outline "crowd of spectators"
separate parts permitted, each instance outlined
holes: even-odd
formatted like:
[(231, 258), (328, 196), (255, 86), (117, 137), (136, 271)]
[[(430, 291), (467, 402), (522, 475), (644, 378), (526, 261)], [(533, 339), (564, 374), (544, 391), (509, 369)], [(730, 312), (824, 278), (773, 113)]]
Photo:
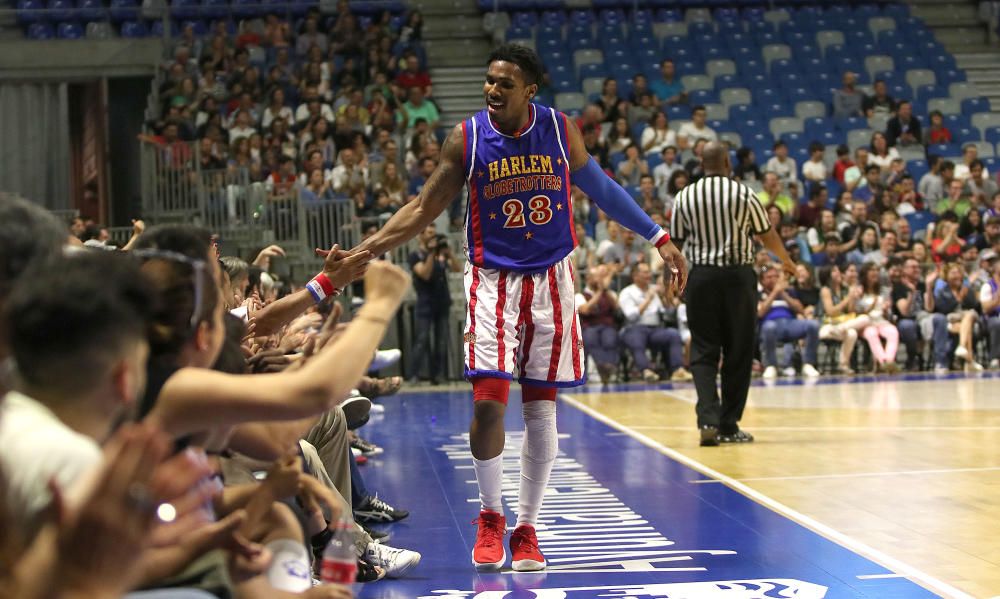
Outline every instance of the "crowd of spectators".
[(416, 195), (440, 156), (440, 116), (422, 48), (422, 16), (416, 10), (400, 17), (386, 11), (364, 22), (351, 12), (346, 0), (341, 0), (332, 16), (311, 7), (304, 18), (289, 20), (276, 15), (242, 21), (237, 32), (228, 31), (224, 22), (217, 23), (203, 39), (187, 27), (173, 49), (173, 59), (163, 65), (159, 94), (163, 114), (139, 139), (162, 148), (162, 167), (187, 171), (198, 161), (202, 173), (240, 175), (239, 180), (264, 187), (271, 203), (297, 198), (309, 204), (327, 201), (352, 201), (361, 220), (374, 222), (391, 214)]
[[(336, 247), (316, 253), (324, 260), (321, 272), (304, 286), (280, 280), (273, 268), (284, 250), (272, 245), (248, 256), (222, 255), (211, 232), (189, 225), (151, 226), (135, 220), (132, 238), (120, 249), (110, 244), (102, 228), (77, 217), (66, 228), (37, 204), (0, 197), (0, 452), (0, 595), (27, 599), (56, 597), (201, 599), (205, 597), (281, 598), (298, 596), (337, 599), (351, 597), (350, 587), (317, 583), (324, 549), (335, 535), (352, 549), (359, 583), (404, 575), (418, 565), (420, 553), (388, 545), (386, 525), (408, 517), (408, 512), (390, 505), (366, 484), (362, 466), (373, 456), (390, 453), (358, 436), (360, 428), (376, 426), (380, 405), (372, 400), (399, 391), (401, 377), (379, 377), (378, 372), (401, 358), (399, 350), (376, 350), (410, 283), (406, 271), (362, 252), (352, 255)], [(363, 284), (364, 304), (348, 315), (336, 291), (357, 280)]]
[[(818, 374), (818, 347), (827, 344), (837, 356), (826, 369), (847, 373), (859, 368), (892, 372), (901, 369), (1000, 368), (1000, 266), (1000, 183), (978, 157), (976, 144), (965, 144), (960, 162), (933, 155), (926, 156), (928, 171), (915, 180), (900, 153), (952, 141), (941, 114), (934, 111), (925, 127), (909, 101), (888, 96), (884, 82), (876, 81), (869, 96), (857, 88), (854, 74), (847, 72), (831, 103), (835, 118), (866, 117), (886, 123), (884, 131), (875, 131), (868, 145), (853, 150), (841, 145), (830, 164), (824, 144), (811, 142), (807, 160), (798, 165), (784, 141), (774, 142), (772, 155), (761, 165), (750, 147), (733, 148), (734, 177), (754, 189), (801, 271), (796, 280), (785, 280), (765, 251), (760, 254), (760, 368), (764, 376)], [(673, 337), (685, 335), (682, 302), (654, 284), (650, 294), (625, 293), (627, 284), (644, 280), (639, 264), (650, 264), (657, 277), (658, 261), (578, 193), (574, 197), (577, 222), (582, 224), (577, 264), (587, 283), (579, 299), (587, 347), (603, 380), (626, 368), (647, 380), (687, 376), (683, 361), (676, 362)], [(619, 94), (614, 80), (608, 79), (598, 100), (584, 108), (578, 120), (587, 149), (659, 224), (668, 223), (678, 190), (702, 177), (701, 146), (720, 137), (707, 123), (705, 106), (691, 105), (690, 121), (671, 125), (665, 109), (689, 101), (671, 60), (664, 60), (657, 81), (636, 75), (630, 97)], [(640, 335), (656, 319), (672, 333)], [(638, 297), (642, 319), (625, 308)], [(789, 352), (780, 360), (776, 349), (783, 344)], [(860, 336), (869, 352), (855, 351)], [(897, 364), (898, 348), (905, 349), (905, 360)], [(646, 354), (660, 358), (651, 365)]]

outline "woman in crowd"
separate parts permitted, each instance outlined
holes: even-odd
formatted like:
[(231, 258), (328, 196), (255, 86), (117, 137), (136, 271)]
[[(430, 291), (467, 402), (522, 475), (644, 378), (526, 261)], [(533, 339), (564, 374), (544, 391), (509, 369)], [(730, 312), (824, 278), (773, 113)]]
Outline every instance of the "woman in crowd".
[[(882, 294), (880, 266), (871, 262), (863, 264), (859, 275), (861, 282), (861, 294), (855, 305), (856, 314), (867, 316), (870, 321), (861, 334), (867, 341), (872, 353), (875, 371), (893, 373), (898, 371), (895, 359), (898, 348), (899, 337), (898, 330), (890, 321), (891, 309), (890, 300)], [(883, 347), (881, 339), (886, 339)]]
[(940, 264), (946, 261), (953, 261), (958, 259), (962, 252), (963, 245), (958, 235), (958, 230), (959, 226), (956, 220), (942, 217), (934, 226), (930, 247), (932, 257), (935, 263)]
[(985, 230), (982, 213), (976, 209), (970, 209), (962, 219), (957, 230), (957, 235), (965, 244), (972, 245), (976, 245), (984, 234)]
[(869, 261), (872, 256), (879, 251), (878, 235), (874, 226), (866, 226), (862, 230), (859, 236), (858, 246), (847, 254), (847, 260), (852, 263), (857, 265), (861, 265)]
[[(604, 80), (601, 94), (596, 103), (604, 111), (604, 121), (614, 123), (626, 116), (619, 107), (621, 100), (618, 93), (618, 86), (617, 81), (613, 78), (609, 77)], [(615, 152), (621, 150), (611, 150)]]
[(642, 132), (640, 140), (641, 151), (646, 154), (657, 154), (661, 153), (663, 149), (669, 146), (677, 146), (677, 139), (676, 134), (673, 130), (669, 128), (669, 122), (666, 115), (660, 111), (656, 111), (650, 119), (649, 124)]
[(821, 326), (819, 333), (820, 340), (838, 340), (841, 344), (838, 368), (840, 373), (851, 374), (850, 360), (860, 331), (865, 329), (871, 322), (867, 315), (858, 316), (855, 312), (855, 305), (861, 294), (860, 287), (847, 285), (838, 266), (824, 266), (819, 271), (818, 277), (820, 285), (820, 300), (817, 306), (816, 317), (820, 320)]
[(794, 285), (796, 296), (803, 305), (803, 313), (806, 318), (814, 318), (815, 312), (820, 300), (820, 291), (816, 284), (811, 267), (803, 263), (799, 263), (796, 268), (796, 274)]
[(737, 164), (734, 169), (734, 175), (736, 179), (745, 183), (749, 183), (762, 181), (763, 177), (760, 168), (756, 162), (755, 155), (752, 149), (745, 145), (737, 150), (736, 156), (737, 160)]
[(978, 300), (965, 279), (965, 273), (958, 263), (949, 263), (944, 268), (943, 274), (945, 285), (938, 287), (934, 292), (934, 306), (935, 312), (946, 315), (949, 332), (960, 336), (954, 353), (955, 357), (964, 362), (966, 371), (982, 371), (984, 367), (975, 360), (974, 341), (974, 329), (977, 318)]
[(889, 147), (885, 135), (880, 132), (875, 132), (872, 136), (868, 161), (872, 164), (878, 165), (884, 177), (889, 171), (893, 161), (899, 158), (899, 154), (895, 147)]
[(281, 87), (276, 87), (271, 90), (269, 97), (269, 104), (264, 110), (261, 123), (261, 127), (265, 129), (270, 128), (272, 122), (278, 118), (282, 118), (288, 123), (294, 122), (294, 115), (292, 110), (289, 106), (285, 105), (285, 92)]
[(834, 237), (839, 241), (840, 237), (837, 229), (837, 225), (834, 213), (828, 209), (823, 209), (820, 214), (820, 218), (818, 223), (807, 231), (807, 240), (810, 250), (813, 254), (819, 253), (825, 250), (827, 238)]
[(634, 141), (631, 136), (627, 121), (624, 117), (620, 117), (613, 121), (612, 130), (608, 133), (609, 153), (623, 152), (630, 146), (634, 145)]
[(666, 212), (671, 212), (677, 195), (689, 182), (689, 178), (687, 172), (683, 169), (678, 169), (671, 174), (667, 184), (667, 192), (664, 201)]

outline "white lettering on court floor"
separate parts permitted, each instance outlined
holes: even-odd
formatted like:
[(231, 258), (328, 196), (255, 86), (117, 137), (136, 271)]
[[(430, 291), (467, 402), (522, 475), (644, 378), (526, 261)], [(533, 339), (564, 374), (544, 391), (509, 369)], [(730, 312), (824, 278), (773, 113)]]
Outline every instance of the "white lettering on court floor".
[[(555, 462), (536, 529), (540, 548), (546, 556), (548, 573), (569, 573), (618, 571), (639, 572), (695, 572), (708, 570), (705, 566), (692, 563), (697, 557), (736, 555), (735, 550), (720, 548), (696, 549), (677, 547), (675, 542), (657, 531), (649, 521), (619, 500), (610, 490), (602, 485), (575, 460), (561, 453)], [(508, 514), (516, 514), (522, 432), (508, 433), (503, 460), (504, 478), (503, 495)], [(452, 436), (452, 442), (439, 447), (459, 470), (472, 470), (472, 459), (468, 443), (468, 434)], [(468, 503), (474, 504), (479, 502), (475, 478), (471, 476)], [(560, 434), (560, 439), (569, 438), (568, 434)]]

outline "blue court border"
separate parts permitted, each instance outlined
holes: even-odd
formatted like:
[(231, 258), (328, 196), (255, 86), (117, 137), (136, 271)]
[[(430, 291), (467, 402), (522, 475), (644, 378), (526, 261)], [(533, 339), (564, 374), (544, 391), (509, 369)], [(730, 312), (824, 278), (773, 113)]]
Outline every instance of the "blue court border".
[[(699, 571), (606, 571), (479, 574), (472, 568), (469, 557), (474, 540), (476, 512), (474, 474), (460, 452), (445, 453), (443, 446), (459, 447), (471, 416), (471, 398), (468, 390), (407, 392), (385, 401), (386, 413), (361, 432), (388, 449), (363, 470), (370, 487), (391, 503), (412, 511), (410, 518), (387, 528), (392, 534), (389, 545), (419, 550), (424, 556), (418, 568), (404, 578), (356, 587), (360, 599), (498, 599), (612, 597), (742, 597), (915, 598), (964, 595), (942, 584), (937, 595), (905, 577), (915, 572), (880, 555), (881, 564), (849, 548), (855, 545), (823, 535), (768, 505), (767, 498), (755, 497), (739, 484), (690, 484), (690, 480), (718, 478), (706, 475), (706, 470), (648, 439), (567, 402), (559, 401), (559, 428), (562, 435), (560, 449), (566, 459), (577, 461), (596, 481), (668, 539), (686, 567), (704, 568)], [(513, 396), (507, 419), (507, 431), (520, 431), (519, 400)], [(675, 385), (627, 386), (622, 390), (648, 388), (669, 389)], [(702, 583), (697, 592), (680, 584)], [(853, 377), (856, 382), (869, 382), (866, 377)]]

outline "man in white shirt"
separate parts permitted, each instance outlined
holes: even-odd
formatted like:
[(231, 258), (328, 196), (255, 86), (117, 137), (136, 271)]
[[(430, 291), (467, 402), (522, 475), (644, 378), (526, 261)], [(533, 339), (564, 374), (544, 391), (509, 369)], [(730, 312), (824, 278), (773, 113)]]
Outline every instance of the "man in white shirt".
[[(971, 173), (970, 168), (973, 163), (978, 160), (978, 147), (973, 143), (968, 143), (963, 148), (962, 162), (956, 165), (954, 171), (954, 178), (959, 180), (964, 183)], [(984, 166), (983, 171), (983, 176), (989, 179), (989, 171)]]
[(704, 139), (707, 141), (718, 141), (717, 133), (711, 128), (706, 125), (707, 115), (706, 108), (702, 105), (698, 105), (692, 108), (692, 120), (682, 125), (678, 132), (678, 146), (683, 150), (693, 146), (698, 139)]
[(84, 252), (58, 259), (47, 271), (23, 278), (7, 300), (10, 349), (17, 366), (19, 389), (8, 393), (0, 404), (0, 465), (8, 477), (7, 504), (28, 539), (38, 531), (42, 513), (51, 501), (48, 483), (52, 478), (68, 493), (83, 476), (103, 463), (99, 441), (109, 436), (115, 423), (126, 417), (145, 386), (148, 345), (146, 333), (155, 299), (152, 288), (138, 270), (138, 263), (122, 255), (103, 252)]
[(335, 122), (335, 115), (330, 105), (322, 101), (317, 88), (314, 84), (306, 87), (301, 102), (295, 112), (295, 121), (298, 126), (305, 126), (312, 117), (320, 117), (332, 124)]
[(668, 186), (670, 178), (676, 170), (682, 170), (683, 166), (677, 163), (677, 148), (671, 145), (664, 148), (662, 152), (663, 163), (655, 167), (653, 171), (654, 182), (657, 189), (657, 195), (662, 201), (666, 201), (668, 196)]
[(767, 161), (764, 168), (764, 172), (771, 172), (775, 173), (782, 184), (787, 188), (788, 184), (793, 181), (797, 181), (797, 166), (796, 161), (788, 156), (788, 146), (782, 141), (777, 141), (773, 147), (774, 156)]
[(824, 153), (824, 146), (818, 142), (814, 142), (809, 145), (810, 159), (803, 164), (802, 171), (803, 178), (811, 183), (824, 183), (827, 177), (827, 167), (823, 161)]
[(666, 292), (662, 284), (652, 285), (652, 273), (648, 264), (642, 263), (633, 268), (632, 277), (633, 283), (622, 290), (619, 296), (619, 304), (627, 323), (622, 335), (625, 344), (632, 354), (635, 370), (639, 371), (647, 382), (654, 382), (660, 379), (659, 374), (655, 371), (647, 353), (647, 349), (659, 350), (667, 354), (667, 367), (671, 380), (691, 380), (691, 375), (683, 366), (683, 343), (677, 328), (664, 326), (663, 319), (666, 309), (661, 296)]
[(258, 131), (252, 124), (252, 118), (249, 112), (241, 111), (236, 114), (234, 125), (229, 130), (229, 143), (231, 144), (236, 140), (244, 137), (248, 139)]
[(334, 193), (352, 195), (354, 191), (367, 187), (369, 178), (368, 169), (364, 164), (358, 164), (354, 149), (346, 148), (340, 152), (339, 165), (327, 172), (327, 179), (331, 182)]

